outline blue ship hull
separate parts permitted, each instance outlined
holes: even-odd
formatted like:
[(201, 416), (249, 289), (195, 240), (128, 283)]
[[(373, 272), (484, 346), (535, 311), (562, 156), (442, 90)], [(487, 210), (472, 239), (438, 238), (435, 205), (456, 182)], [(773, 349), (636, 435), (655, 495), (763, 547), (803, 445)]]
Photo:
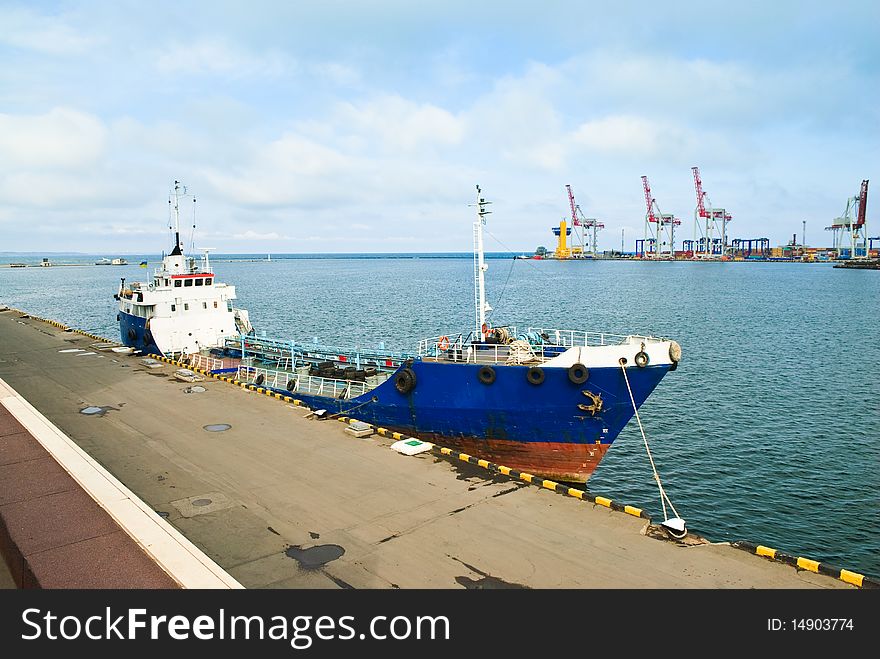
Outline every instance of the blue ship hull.
[(129, 314), (120, 311), (118, 315), (119, 321), (121, 342), (126, 346), (131, 347), (142, 352), (144, 354), (151, 354), (162, 355), (146, 325), (147, 319)]
[[(567, 481), (583, 482), (588, 478), (614, 440), (634, 414), (621, 368), (590, 368), (588, 380), (582, 384), (572, 383), (565, 368), (544, 367), (545, 378), (541, 384), (533, 384), (527, 380), (528, 366), (497, 366), (495, 382), (484, 384), (478, 377), (480, 365), (416, 360), (411, 365), (416, 383), (411, 392), (402, 395), (391, 379), (359, 397), (344, 400), (300, 392), (275, 391), (298, 398), (313, 409), (325, 409), (332, 414), (351, 417), (385, 428), (460, 449), (473, 455), (518, 469)], [(670, 368), (667, 364), (642, 368), (628, 367), (627, 372), (637, 406), (641, 406)], [(602, 396), (602, 408), (596, 415), (577, 406), (592, 403), (583, 391)]]

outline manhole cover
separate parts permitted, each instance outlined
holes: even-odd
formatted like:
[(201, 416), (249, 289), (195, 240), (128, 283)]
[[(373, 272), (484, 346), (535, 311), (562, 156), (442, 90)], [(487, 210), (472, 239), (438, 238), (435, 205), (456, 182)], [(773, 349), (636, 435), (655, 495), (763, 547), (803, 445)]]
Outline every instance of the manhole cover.
[(209, 505), (212, 503), (212, 500), (207, 498), (199, 498), (201, 499), (196, 499), (191, 502), (192, 506), (197, 507), (201, 507)]
[(182, 391), (187, 394), (196, 393), (202, 393), (206, 391), (205, 387), (198, 385), (186, 388)]
[(220, 424), (211, 424), (203, 426), (203, 429), (210, 432), (222, 432), (230, 429), (232, 425), (228, 424), (222, 423)]
[(80, 410), (80, 413), (88, 415), (100, 414), (106, 411), (102, 407), (90, 406)]

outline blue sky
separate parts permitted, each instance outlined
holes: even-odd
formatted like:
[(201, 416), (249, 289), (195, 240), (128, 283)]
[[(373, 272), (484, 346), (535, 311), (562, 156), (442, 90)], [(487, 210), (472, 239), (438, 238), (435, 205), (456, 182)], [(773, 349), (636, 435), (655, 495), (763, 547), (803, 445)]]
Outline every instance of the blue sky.
[[(698, 164), (710, 199), (734, 215), (728, 229), (733, 237), (769, 237), (774, 245), (788, 241), (806, 219), (808, 244), (831, 244), (828, 226), (867, 177), (880, 187), (880, 4), (869, 2), (644, 2), (207, 2), (0, 2), (0, 251), (157, 252), (167, 247), (167, 193), (176, 178), (198, 196), (196, 244), (230, 252), (405, 252), (470, 250), (474, 184), (494, 203), (486, 249), (519, 252), (554, 243), (550, 228), (569, 212), (564, 184), (571, 184), (585, 214), (605, 222), (599, 249), (619, 248), (622, 228), (629, 249), (642, 232), (645, 210), (640, 175), (647, 174), (661, 209), (682, 219), (679, 238), (692, 238), (695, 197), (690, 167)], [(880, 235), (880, 206), (868, 198), (869, 234)]]

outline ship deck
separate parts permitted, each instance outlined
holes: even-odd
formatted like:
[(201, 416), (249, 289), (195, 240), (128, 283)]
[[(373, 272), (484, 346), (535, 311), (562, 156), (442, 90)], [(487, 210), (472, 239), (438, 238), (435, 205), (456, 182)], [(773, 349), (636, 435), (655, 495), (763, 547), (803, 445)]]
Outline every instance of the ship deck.
[[(571, 498), (457, 461), (451, 463), (429, 453), (409, 458), (388, 449), (393, 440), (378, 436), (360, 440), (344, 433), (344, 424), (310, 419), (302, 408), (214, 379), (201, 382), (204, 392), (186, 393), (190, 386), (171, 377), (176, 367), (146, 368), (139, 358), (89, 349), (95, 341), (11, 311), (0, 313), (0, 377), (143, 500), (246, 587), (339, 588), (474, 588), (488, 582), (535, 588), (852, 588), (841, 580), (756, 557), (725, 544), (692, 543), (683, 545), (657, 538), (662, 534), (643, 519)], [(332, 559), (313, 569), (304, 569), (300, 562), (311, 549)], [(87, 406), (102, 407), (104, 413), (90, 416), (79, 412)], [(230, 424), (225, 432), (206, 432), (211, 424)]]

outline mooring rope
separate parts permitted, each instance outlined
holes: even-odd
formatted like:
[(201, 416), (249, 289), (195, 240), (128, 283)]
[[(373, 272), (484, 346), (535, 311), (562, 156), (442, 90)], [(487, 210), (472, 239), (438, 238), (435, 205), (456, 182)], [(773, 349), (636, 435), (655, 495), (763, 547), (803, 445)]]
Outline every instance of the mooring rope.
[(355, 411), (368, 404), (375, 402), (373, 398), (371, 398), (347, 410), (342, 411), (328, 415), (327, 419), (328, 418), (333, 418), (345, 415), (346, 416), (350, 416), (353, 411)]
[(625, 359), (621, 358), (620, 363), (621, 367), (637, 421), (644, 443), (646, 450), (660, 494), (664, 517), (664, 521), (668, 521), (668, 517), (666, 505), (667, 503), (677, 518), (679, 516), (674, 506), (665, 491), (662, 485), (661, 480), (651, 453), (648, 442), (633, 395), (627, 375)]

